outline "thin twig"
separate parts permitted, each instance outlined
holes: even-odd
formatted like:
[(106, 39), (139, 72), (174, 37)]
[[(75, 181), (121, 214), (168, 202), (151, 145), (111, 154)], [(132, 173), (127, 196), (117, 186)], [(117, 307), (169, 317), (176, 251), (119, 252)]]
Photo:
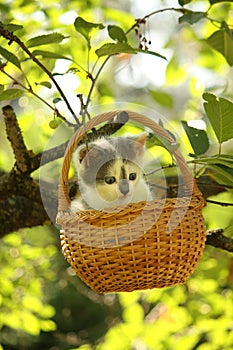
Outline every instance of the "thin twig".
[(55, 79), (52, 73), (37, 59), (25, 45), (18, 37), (11, 32), (5, 29), (1, 21), (0, 24), (0, 35), (9, 40), (9, 46), (12, 42), (16, 42), (27, 55), (45, 72), (54, 84), (56, 87), (62, 98), (66, 104), (67, 107), (71, 113), (77, 124), (80, 125), (80, 123), (68, 101), (63, 91)]
[(102, 64), (98, 70), (95, 77), (92, 76), (92, 82), (89, 92), (87, 96), (85, 107), (87, 109), (91, 100), (91, 96), (97, 80), (99, 76), (109, 59), (110, 59), (111, 55), (109, 56), (107, 56), (107, 57)]
[(148, 14), (141, 18), (135, 20), (135, 23), (125, 32), (126, 36), (128, 34), (134, 29), (138, 26), (138, 24), (142, 23), (147, 19), (150, 17), (151, 17), (156, 14), (168, 11), (174, 11), (184, 13), (186, 12), (186, 9), (182, 8), (176, 8), (170, 7), (172, 8), (166, 8), (154, 11)]
[(145, 174), (145, 176), (148, 176), (156, 173), (163, 170), (164, 169), (172, 168), (173, 167), (177, 167), (177, 165), (175, 164), (169, 164), (164, 166), (163, 166), (159, 168), (153, 170)]

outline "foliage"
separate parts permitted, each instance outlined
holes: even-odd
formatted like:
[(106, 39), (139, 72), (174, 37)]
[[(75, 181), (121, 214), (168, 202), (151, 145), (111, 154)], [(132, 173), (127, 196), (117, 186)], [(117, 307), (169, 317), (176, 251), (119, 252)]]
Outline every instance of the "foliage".
[[(104, 342), (97, 346), (97, 349), (103, 350), (108, 349), (135, 349), (139, 348), (152, 349), (179, 349), (181, 348), (189, 350), (197, 348), (200, 349), (218, 349), (222, 348), (230, 349), (233, 343), (232, 332), (232, 319), (230, 309), (232, 306), (232, 290), (226, 285), (223, 277), (221, 286), (221, 281), (216, 281), (213, 275), (215, 268), (216, 260), (208, 258), (209, 259), (203, 259), (202, 263), (195, 274), (195, 278), (190, 279), (186, 285), (173, 288), (163, 291), (156, 290), (149, 293), (135, 292), (132, 294), (121, 294), (119, 298), (124, 309), (122, 322), (111, 328), (105, 337)], [(228, 306), (226, 309), (226, 301)]]
[[(37, 239), (36, 245), (31, 238), (27, 238), (27, 232), (21, 234), (13, 233), (6, 236), (1, 242), (0, 271), (1, 275), (0, 288), (1, 292), (0, 297), (1, 303), (0, 328), (9, 327), (18, 331), (22, 331), (31, 335), (35, 336), (39, 335), (40, 331), (52, 331), (56, 329), (56, 324), (50, 319), (54, 316), (55, 310), (51, 305), (45, 303), (43, 292), (42, 278), (45, 282), (54, 280), (54, 271), (52, 270), (50, 261), (55, 254), (56, 250), (53, 243), (43, 247), (43, 241)], [(4, 342), (5, 338), (9, 341), (10, 337), (3, 331), (1, 334), (1, 341)], [(36, 278), (39, 274), (40, 279)]]
[[(129, 3), (122, 5), (117, 3), (111, 8), (102, 0), (90, 0), (79, 3), (70, 1), (59, 4), (54, 0), (40, 1), (8, 1), (0, 5), (1, 17), (0, 66), (1, 71), (0, 100), (5, 104), (9, 100), (16, 106), (20, 125), (27, 143), (34, 151), (43, 150), (50, 136), (58, 132), (61, 122), (72, 128), (80, 124), (89, 113), (94, 115), (95, 105), (115, 105), (115, 100), (123, 101), (125, 105), (150, 106), (166, 116), (165, 125), (176, 137), (197, 178), (207, 175), (228, 190), (212, 199), (228, 203), (232, 198), (233, 173), (232, 142), (233, 137), (232, 120), (233, 107), (232, 98), (232, 65), (233, 49), (231, 12), (233, 3), (213, 0), (199, 2), (190, 0), (173, 2), (176, 7), (164, 8), (161, 2), (158, 8), (136, 20), (129, 10)], [(10, 234), (1, 240), (0, 267), (1, 272), (0, 289), (0, 341), (3, 347), (10, 348), (92, 349), (183, 349), (188, 350), (229, 349), (233, 348), (232, 299), (232, 263), (229, 254), (207, 248), (198, 269), (185, 285), (168, 289), (117, 295), (97, 296), (78, 280), (63, 260), (57, 246), (55, 235), (44, 227)], [(220, 225), (232, 233), (233, 220), (231, 207), (217, 207), (213, 204), (208, 204), (204, 211), (208, 229)], [(3, 147), (0, 163), (1, 170), (8, 171), (13, 163), (5, 138), (0, 133), (0, 141)], [(159, 147), (151, 148), (155, 157), (159, 157)], [(164, 69), (163, 82), (159, 83), (159, 72)], [(138, 129), (138, 125), (129, 125), (130, 131)], [(204, 122), (205, 128), (200, 128), (200, 121)]]

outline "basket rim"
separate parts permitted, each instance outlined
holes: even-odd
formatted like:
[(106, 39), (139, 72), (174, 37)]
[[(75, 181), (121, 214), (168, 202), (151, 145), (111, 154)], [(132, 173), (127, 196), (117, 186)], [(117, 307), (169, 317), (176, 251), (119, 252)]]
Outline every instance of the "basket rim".
[[(78, 129), (76, 131), (71, 138), (68, 144), (65, 152), (60, 176), (59, 180), (58, 191), (58, 212), (63, 211), (68, 211), (71, 201), (68, 194), (68, 176), (73, 152), (75, 151), (79, 143), (83, 138), (88, 131), (100, 124), (111, 120), (118, 114), (124, 112), (128, 113), (129, 119), (137, 122), (149, 128), (158, 136), (173, 144), (174, 140), (165, 129), (149, 117), (137, 112), (134, 112), (126, 110), (116, 110), (112, 111), (106, 112), (97, 115), (88, 121), (85, 126), (82, 126)], [(190, 196), (194, 193), (201, 195), (191, 171), (188, 167), (186, 162), (183, 156), (180, 151), (176, 149), (173, 154), (176, 160), (178, 166), (183, 176), (184, 183), (186, 187), (185, 190), (185, 195)]]
[(131, 202), (126, 205), (123, 205), (115, 207), (111, 207), (100, 210), (92, 209), (83, 210), (76, 213), (69, 210), (59, 210), (59, 217), (68, 215), (74, 218), (81, 218), (85, 217), (94, 218), (98, 217), (102, 218), (114, 216), (122, 215), (130, 211), (137, 211), (141, 208), (146, 206), (148, 210), (154, 209), (152, 210), (160, 209), (162, 205), (166, 209), (172, 208), (173, 209), (176, 205), (176, 208), (187, 208), (187, 203), (189, 208), (202, 209), (206, 204), (206, 203), (203, 197), (200, 192), (193, 192), (192, 197), (188, 196), (176, 197), (169, 198), (169, 197), (161, 199), (156, 198), (152, 200), (148, 201), (142, 201), (134, 203)]

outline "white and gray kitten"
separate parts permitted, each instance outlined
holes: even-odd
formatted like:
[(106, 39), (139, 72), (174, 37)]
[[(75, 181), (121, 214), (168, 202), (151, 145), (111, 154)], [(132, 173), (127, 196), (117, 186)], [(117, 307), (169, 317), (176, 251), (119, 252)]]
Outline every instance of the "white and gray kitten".
[(131, 202), (136, 202), (153, 199), (147, 184), (143, 177), (142, 167), (144, 158), (145, 144), (147, 136), (146, 132), (134, 137), (102, 137), (90, 143), (87, 150), (85, 145), (79, 146), (73, 154), (73, 161), (78, 177), (78, 184), (81, 195), (71, 201), (70, 209), (75, 212), (90, 209), (100, 210), (105, 208), (114, 207), (127, 204)]

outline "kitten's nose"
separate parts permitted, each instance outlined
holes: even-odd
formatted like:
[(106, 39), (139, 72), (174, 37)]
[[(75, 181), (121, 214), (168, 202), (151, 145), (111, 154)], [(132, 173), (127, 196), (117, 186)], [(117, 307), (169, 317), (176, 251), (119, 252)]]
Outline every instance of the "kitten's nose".
[(126, 195), (129, 191), (129, 185), (128, 180), (124, 179), (122, 179), (119, 184), (119, 189), (122, 194)]

